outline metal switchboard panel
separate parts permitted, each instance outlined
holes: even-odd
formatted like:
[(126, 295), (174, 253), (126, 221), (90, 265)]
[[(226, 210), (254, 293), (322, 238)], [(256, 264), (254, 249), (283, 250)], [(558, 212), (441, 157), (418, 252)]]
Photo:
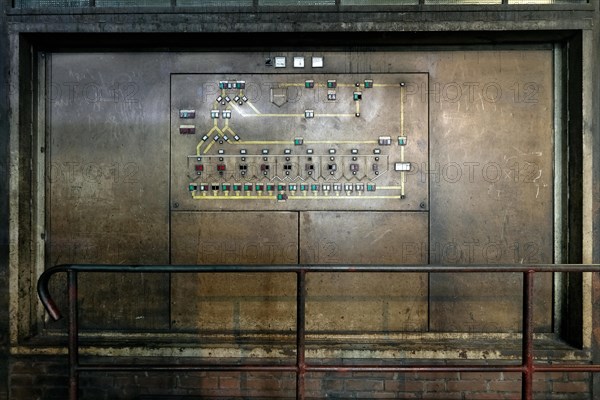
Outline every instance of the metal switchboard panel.
[(171, 203), (174, 210), (422, 210), (428, 196), (427, 183), (411, 173), (412, 167), (426, 161), (428, 152), (428, 103), (415, 96), (406, 95), (415, 88), (427, 88), (427, 74), (318, 73), (306, 74), (275, 73), (267, 74), (230, 73), (226, 74), (176, 74), (171, 76)]

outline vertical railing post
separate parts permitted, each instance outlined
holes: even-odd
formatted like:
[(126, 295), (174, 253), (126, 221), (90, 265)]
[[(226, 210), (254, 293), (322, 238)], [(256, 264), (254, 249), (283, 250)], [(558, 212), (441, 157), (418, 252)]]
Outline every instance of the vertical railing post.
[(307, 293), (306, 282), (306, 270), (302, 269), (297, 274), (297, 344), (296, 349), (297, 353), (296, 368), (296, 400), (305, 400), (305, 374), (306, 370), (305, 357), (305, 326), (306, 322), (305, 313), (306, 297)]
[(522, 339), (522, 365), (523, 369), (522, 376), (522, 400), (532, 400), (533, 396), (533, 375), (534, 371), (533, 332), (533, 302), (534, 280), (534, 271), (530, 270), (523, 273), (523, 316)]
[(78, 398), (78, 346), (78, 313), (77, 300), (78, 296), (77, 277), (77, 272), (70, 270), (68, 273), (68, 287), (69, 309), (69, 324), (68, 329), (69, 333), (68, 346), (69, 370), (69, 400), (77, 400)]

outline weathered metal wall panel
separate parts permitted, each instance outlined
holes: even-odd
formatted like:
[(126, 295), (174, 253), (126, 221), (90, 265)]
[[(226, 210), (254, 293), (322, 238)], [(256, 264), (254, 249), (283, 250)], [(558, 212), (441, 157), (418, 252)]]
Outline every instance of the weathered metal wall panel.
[[(427, 263), (552, 262), (552, 59), (550, 50), (523, 49), (518, 51), (324, 52), (325, 66), (317, 72), (306, 67), (297, 75), (292, 65), (280, 69), (264, 63), (275, 54), (285, 56), (288, 63), (303, 52), (255, 53), (53, 54), (51, 87), (50, 98), (48, 183), (49, 187), (49, 264), (68, 262), (178, 263), (227, 264), (250, 263)], [(404, 181), (406, 198), (384, 199), (354, 198), (342, 201), (320, 198), (300, 206), (285, 198), (277, 199), (278, 188), (266, 202), (234, 198), (246, 196), (244, 189), (235, 192), (236, 177), (222, 180), (215, 165), (234, 148), (220, 135), (208, 152), (217, 174), (205, 183), (231, 184), (227, 196), (221, 186), (216, 200), (194, 199), (188, 184), (200, 184), (195, 164), (202, 163), (208, 143), (194, 154), (205, 130), (210, 131), (212, 104), (194, 103), (207, 93), (199, 89), (208, 75), (211, 82), (244, 80), (275, 83), (255, 106), (259, 110), (306, 107), (302, 101), (278, 107), (270, 101), (286, 94), (278, 85), (310, 81), (311, 74), (319, 84), (328, 74), (339, 82), (356, 80), (365, 94), (367, 75), (411, 81), (401, 96), (387, 95), (369, 110), (367, 97), (360, 101), (361, 114), (371, 125), (354, 116), (349, 121), (321, 122), (300, 118), (295, 122), (250, 122), (232, 117), (233, 136), (247, 130), (249, 137), (265, 129), (256, 146), (260, 158), (274, 155), (284, 163), (288, 141), (295, 152), (295, 130), (328, 146), (335, 146), (335, 155), (324, 148), (328, 157), (351, 156), (354, 143), (343, 143), (339, 135), (349, 131), (352, 141), (390, 136), (398, 151), (399, 119), (400, 99), (406, 100), (406, 161), (413, 161), (405, 180), (391, 182), (395, 191)], [(365, 303), (361, 312), (371, 320), (352, 319), (340, 298), (329, 301), (330, 311), (309, 328), (326, 329), (326, 322), (342, 315), (349, 320), (328, 326), (339, 330), (366, 329), (464, 331), (515, 331), (520, 301), (520, 280), (501, 281), (492, 275), (481, 276), (478, 285), (467, 285), (461, 276), (431, 275), (429, 285), (420, 274), (386, 288), (376, 280), (339, 278), (339, 292), (326, 292), (334, 282), (313, 281), (313, 296), (343, 296), (347, 287), (382, 297)], [(293, 306), (284, 295), (294, 289), (285, 277), (264, 277), (264, 284), (254, 283), (268, 299), (269, 309), (259, 301), (253, 311), (240, 309), (242, 302), (204, 302), (204, 306), (186, 304), (187, 295), (196, 295), (199, 288), (225, 291), (225, 295), (246, 294), (243, 279), (204, 282), (182, 278), (169, 279), (145, 277), (146, 285), (133, 289), (122, 299), (132, 307), (129, 327), (195, 329), (203, 322), (210, 329), (288, 329), (294, 324), (283, 310)], [(552, 277), (545, 277), (538, 288), (537, 321), (540, 330), (552, 329)], [(114, 290), (114, 283), (105, 279), (106, 285), (84, 284), (84, 304), (96, 304)], [(96, 309), (87, 325), (108, 327), (121, 321), (123, 313)], [(389, 297), (410, 311), (383, 318), (384, 297)], [(191, 108), (199, 114), (192, 124), (179, 111)], [(182, 125), (194, 125), (195, 134), (181, 133)], [(284, 129), (285, 143), (277, 143), (277, 128)], [(354, 103), (349, 101), (333, 106), (335, 113)], [(270, 154), (262, 154), (264, 140), (271, 141)], [(134, 319), (153, 312), (159, 320)], [(275, 322), (268, 322), (266, 310), (278, 316)], [(169, 289), (172, 293), (172, 315), (168, 315)], [(333, 174), (330, 184), (348, 178)], [(220, 117), (229, 106), (219, 103)], [(220, 118), (217, 126), (223, 131), (225, 122)], [(307, 64), (313, 52), (304, 54)]]
[[(315, 331), (338, 331), (381, 332), (426, 331), (428, 322), (428, 293), (427, 274), (323, 274), (315, 273), (308, 276), (307, 329)], [(428, 213), (376, 212), (302, 212), (300, 223), (300, 263), (335, 264), (427, 264)]]
[[(295, 330), (295, 300), (296, 282), (294, 274), (238, 274), (212, 274), (176, 275), (172, 276), (172, 325), (176, 330), (232, 331)], [(172, 263), (177, 264), (225, 265), (254, 264), (296, 264), (298, 260), (298, 213), (282, 212), (273, 213), (261, 212), (174, 212), (171, 217), (172, 227)]]
[[(52, 56), (48, 96), (49, 118), (47, 178), (48, 195), (48, 266), (67, 263), (168, 263), (168, 145), (168, 83), (161, 74), (155, 56), (147, 55), (97, 53), (93, 54), (56, 54)], [(168, 322), (168, 279), (162, 276), (133, 276), (95, 275), (80, 278), (83, 325), (92, 328), (164, 328)]]
[[(511, 51), (449, 52), (439, 55), (429, 70), (433, 78), (433, 95), (430, 99), (431, 111), (430, 163), (421, 167), (429, 172), (431, 196), (431, 228), (430, 261), (446, 263), (552, 263), (553, 257), (553, 118), (552, 51)], [(476, 285), (465, 275), (431, 274), (431, 328), (440, 331), (497, 331), (518, 329), (521, 306), (521, 277), (491, 274), (478, 276)], [(538, 329), (549, 331), (552, 323), (552, 276), (538, 277), (535, 315)]]

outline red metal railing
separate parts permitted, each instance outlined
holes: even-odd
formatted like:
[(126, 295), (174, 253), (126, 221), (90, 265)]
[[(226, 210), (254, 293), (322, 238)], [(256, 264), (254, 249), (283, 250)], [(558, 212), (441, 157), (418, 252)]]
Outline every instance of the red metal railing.
[[(522, 374), (522, 400), (532, 400), (533, 373), (557, 371), (600, 372), (600, 365), (565, 364), (553, 365), (547, 363), (541, 364), (534, 363), (533, 334), (533, 299), (534, 277), (536, 273), (563, 272), (600, 272), (600, 265), (559, 264), (547, 265), (518, 265), (472, 265), (464, 266), (432, 265), (409, 265), (387, 266), (370, 265), (350, 266), (312, 265), (213, 266), (181, 265), (156, 266), (150, 265), (129, 266), (123, 265), (60, 265), (46, 270), (38, 279), (38, 293), (41, 301), (52, 318), (56, 320), (61, 319), (61, 313), (50, 295), (48, 287), (51, 275), (64, 272), (68, 275), (69, 308), (68, 341), (69, 367), (69, 400), (78, 400), (78, 387), (79, 373), (86, 371), (259, 371), (296, 372), (296, 399), (305, 399), (305, 377), (307, 372), (418, 372), (422, 373), (439, 372), (518, 372)], [(332, 272), (407, 273), (411, 272), (430, 273), (485, 273), (498, 272), (523, 274), (522, 356), (520, 365), (496, 364), (474, 365), (409, 365), (405, 364), (391, 365), (310, 365), (305, 360), (306, 344), (305, 340), (306, 332), (305, 306), (307, 293), (306, 274), (315, 272)], [(80, 363), (79, 356), (78, 294), (77, 279), (78, 273), (94, 273), (98, 272), (127, 273), (256, 273), (264, 272), (283, 273), (295, 273), (297, 277), (297, 290), (296, 294), (297, 308), (296, 358), (295, 364), (226, 364), (222, 363), (208, 364), (162, 364), (158, 365), (136, 364), (102, 364)]]

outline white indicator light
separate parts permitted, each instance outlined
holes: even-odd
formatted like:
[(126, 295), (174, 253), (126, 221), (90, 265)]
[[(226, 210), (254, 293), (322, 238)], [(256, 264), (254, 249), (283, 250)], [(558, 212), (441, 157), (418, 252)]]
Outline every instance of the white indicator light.
[(411, 167), (410, 163), (408, 162), (396, 162), (395, 165), (395, 171), (410, 171)]

